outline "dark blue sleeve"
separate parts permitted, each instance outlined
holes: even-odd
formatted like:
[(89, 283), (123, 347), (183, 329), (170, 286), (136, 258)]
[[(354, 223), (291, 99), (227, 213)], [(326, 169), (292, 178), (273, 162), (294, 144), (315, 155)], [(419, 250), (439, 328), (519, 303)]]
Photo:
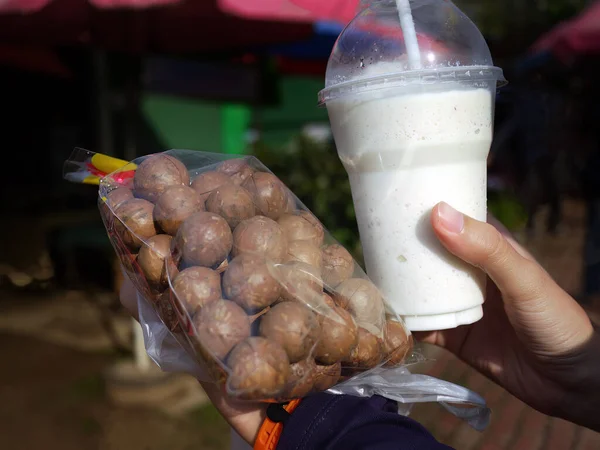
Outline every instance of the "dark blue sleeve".
[(451, 450), (451, 448), (437, 442), (427, 430), (415, 421), (398, 414), (396, 403), (379, 396), (368, 398), (321, 393), (305, 398), (285, 423), (277, 448), (279, 450), (430, 450)]

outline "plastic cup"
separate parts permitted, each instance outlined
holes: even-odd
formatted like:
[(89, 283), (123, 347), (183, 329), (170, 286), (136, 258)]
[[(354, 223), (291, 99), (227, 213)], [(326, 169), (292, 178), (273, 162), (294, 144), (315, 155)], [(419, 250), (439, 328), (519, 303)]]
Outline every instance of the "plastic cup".
[(482, 317), (486, 277), (481, 271), (463, 262), (445, 250), (434, 235), (430, 222), (431, 209), (440, 201), (445, 201), (462, 212), (480, 220), (486, 221), (487, 158), (492, 141), (495, 92), (498, 85), (505, 83), (501, 69), (494, 67), (487, 44), (476, 26), (451, 2), (443, 0), (410, 1), (421, 59), (421, 69), (413, 69), (408, 57), (395, 0), (363, 2), (363, 9), (341, 34), (329, 58), (325, 89), (319, 93), (320, 103), (326, 105), (339, 156), (349, 175), (367, 272), (391, 305), (412, 331), (447, 329), (475, 322)]

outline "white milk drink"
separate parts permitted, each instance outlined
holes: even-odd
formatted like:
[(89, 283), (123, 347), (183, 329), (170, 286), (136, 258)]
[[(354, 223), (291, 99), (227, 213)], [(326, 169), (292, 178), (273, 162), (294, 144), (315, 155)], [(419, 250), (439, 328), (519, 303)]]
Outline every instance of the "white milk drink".
[[(368, 275), (382, 292), (387, 301), (404, 320), (410, 331), (444, 329), (475, 322), (483, 316), (485, 277), (482, 272), (458, 259), (445, 250), (434, 235), (430, 222), (431, 209), (442, 200), (462, 212), (480, 220), (486, 220), (487, 158), (492, 140), (494, 99), (497, 82), (503, 79), (500, 69), (494, 68), (483, 38), (471, 22), (450, 3), (463, 20), (457, 22), (471, 39), (462, 46), (468, 49), (479, 48), (479, 54), (471, 58), (479, 64), (463, 65), (447, 64), (454, 56), (438, 50), (424, 53), (425, 66), (411, 71), (406, 56), (392, 52), (393, 45), (379, 40), (374, 48), (387, 49), (376, 58), (360, 56), (358, 67), (348, 62), (353, 59), (334, 47), (327, 74), (328, 85), (321, 95), (321, 101), (326, 104), (338, 153), (349, 175)], [(373, 14), (387, 17), (386, 24), (395, 23), (387, 1), (373, 3), (368, 13), (357, 17), (339, 38), (336, 47), (350, 48), (343, 35), (357, 39), (356, 21), (373, 20)], [(421, 19), (430, 26), (436, 15), (430, 10), (420, 10), (413, 5), (417, 32)], [(369, 43), (363, 51), (368, 55), (374, 44)], [(353, 48), (360, 54), (360, 43), (355, 42)], [(432, 45), (424, 41), (421, 51)], [(453, 41), (452, 48), (461, 48)], [(463, 52), (461, 58), (470, 62)], [(427, 66), (433, 59), (434, 67)], [(442, 8), (449, 2), (440, 2)]]

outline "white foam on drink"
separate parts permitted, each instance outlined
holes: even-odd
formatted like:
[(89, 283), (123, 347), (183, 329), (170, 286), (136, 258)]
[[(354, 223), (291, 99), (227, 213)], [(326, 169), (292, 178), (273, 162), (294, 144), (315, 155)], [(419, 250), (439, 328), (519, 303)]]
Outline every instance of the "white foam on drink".
[[(486, 220), (486, 198), (487, 158), (492, 138), (492, 93), (487, 89), (460, 87), (442, 86), (439, 92), (419, 93), (393, 92), (389, 89), (359, 94), (328, 102), (327, 107), (339, 155), (349, 174), (368, 274), (381, 290), (391, 305), (413, 329), (430, 329), (449, 328), (481, 318), (480, 306), (483, 302), (485, 278), (481, 272), (449, 254), (434, 236), (430, 223), (430, 213), (433, 206), (442, 200), (478, 220)], [(445, 313), (450, 315), (433, 317)]]

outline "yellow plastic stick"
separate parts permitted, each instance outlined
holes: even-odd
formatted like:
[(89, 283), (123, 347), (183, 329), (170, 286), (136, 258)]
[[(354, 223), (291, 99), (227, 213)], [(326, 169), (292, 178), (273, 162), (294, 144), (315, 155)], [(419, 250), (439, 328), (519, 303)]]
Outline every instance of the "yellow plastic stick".
[(83, 179), (82, 183), (85, 184), (99, 185), (100, 181), (100, 177), (94, 175), (90, 175)]
[(117, 170), (121, 169), (128, 164), (132, 165), (130, 169), (128, 166), (128, 170), (133, 170), (136, 168), (135, 164), (131, 164), (126, 161), (120, 159), (97, 153), (92, 156), (91, 162), (94, 167), (105, 174), (109, 174)]

